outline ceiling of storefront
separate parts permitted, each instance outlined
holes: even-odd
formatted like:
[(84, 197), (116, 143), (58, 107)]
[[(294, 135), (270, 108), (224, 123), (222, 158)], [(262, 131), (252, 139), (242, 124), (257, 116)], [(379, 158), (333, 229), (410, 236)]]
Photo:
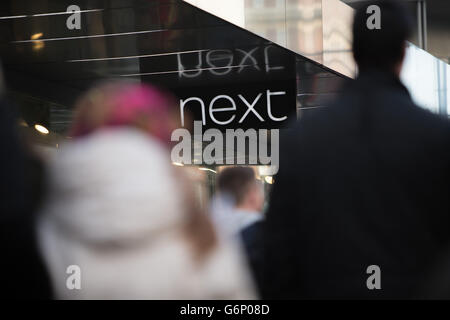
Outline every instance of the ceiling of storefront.
[[(44, 101), (68, 110), (78, 95), (98, 81), (115, 78), (149, 82), (169, 88), (182, 97), (192, 90), (196, 94), (201, 91), (218, 92), (219, 88), (230, 87), (232, 92), (248, 89), (259, 90), (260, 86), (292, 84), (294, 92), (300, 90), (298, 98), (300, 105), (308, 106), (312, 104), (311, 95), (333, 93), (342, 76), (303, 57), (179, 0), (118, 0), (114, 1), (86, 0), (76, 1), (81, 10), (81, 28), (71, 30), (65, 25), (70, 14), (65, 13), (72, 0), (8, 0), (0, 3), (0, 56), (3, 63), (6, 82), (10, 90)], [(292, 109), (296, 108), (294, 99)]]

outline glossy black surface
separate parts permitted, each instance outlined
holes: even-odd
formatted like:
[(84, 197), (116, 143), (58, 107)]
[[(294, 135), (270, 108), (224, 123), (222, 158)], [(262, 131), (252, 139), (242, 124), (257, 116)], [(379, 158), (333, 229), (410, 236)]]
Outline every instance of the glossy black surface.
[[(305, 110), (322, 106), (324, 99), (335, 93), (344, 77), (311, 61), (186, 3), (176, 0), (103, 1), (85, 0), (76, 2), (81, 9), (81, 30), (70, 30), (66, 27), (67, 7), (75, 3), (66, 0), (1, 1), (0, 10), (0, 54), (4, 67), (6, 81), (11, 91), (20, 96), (37, 101), (48, 108), (46, 121), (52, 129), (62, 132), (70, 119), (70, 108), (78, 95), (98, 81), (119, 78), (153, 83), (170, 89), (181, 99), (200, 96), (207, 109), (211, 100), (218, 95), (227, 95), (236, 102), (236, 118), (228, 127), (263, 127), (272, 128), (282, 126), (286, 121), (270, 121), (267, 112), (267, 92), (285, 92), (285, 95), (273, 96), (272, 105), (273, 116), (280, 120), (285, 115), (289, 119), (295, 118), (297, 108)], [(237, 122), (248, 109), (239, 94), (250, 104), (261, 94), (255, 108), (261, 115), (262, 121), (252, 113), (241, 123)], [(54, 113), (65, 119), (65, 125), (50, 117)], [(229, 101), (218, 99), (216, 108)], [(37, 104), (29, 102), (22, 113)], [(198, 116), (198, 108), (191, 106), (192, 111)], [(231, 117), (224, 111), (222, 120)]]

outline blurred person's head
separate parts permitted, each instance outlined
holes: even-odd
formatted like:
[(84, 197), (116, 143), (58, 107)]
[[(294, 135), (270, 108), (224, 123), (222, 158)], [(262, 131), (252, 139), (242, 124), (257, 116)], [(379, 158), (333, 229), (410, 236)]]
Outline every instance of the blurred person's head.
[(106, 127), (112, 127), (127, 126), (142, 130), (154, 136), (164, 143), (169, 143), (172, 130), (177, 129), (177, 123), (176, 100), (172, 95), (158, 88), (145, 84), (136, 84), (124, 82), (112, 82), (99, 85), (90, 90), (80, 98), (76, 104), (74, 120), (69, 135), (75, 138), (87, 135), (99, 129)]
[[(162, 175), (166, 172), (162, 168), (170, 168), (172, 172), (179, 169), (171, 165), (170, 156), (152, 146), (153, 137), (164, 144), (170, 143), (171, 132), (178, 127), (177, 101), (173, 95), (159, 88), (146, 84), (139, 84), (127, 82), (115, 81), (103, 83), (92, 88), (79, 99), (75, 107), (75, 115), (70, 134), (75, 139), (70, 150), (78, 145), (78, 151), (83, 145), (84, 153), (73, 151), (73, 157), (67, 161), (67, 165), (72, 165), (78, 155), (83, 157), (83, 162), (75, 166), (79, 174), (87, 180), (97, 178), (105, 179), (104, 183), (99, 184), (100, 188), (122, 185), (131, 188), (134, 180), (142, 187), (146, 185), (146, 178), (150, 185), (158, 185), (158, 191), (163, 190), (163, 181), (168, 183), (175, 178), (171, 175), (157, 179), (148, 179), (144, 175)], [(199, 255), (209, 251), (215, 242), (212, 227), (199, 207), (194, 195), (191, 191), (182, 172), (174, 172), (177, 188), (181, 186), (180, 195), (173, 189), (172, 194), (183, 198), (183, 209), (180, 218), (183, 222), (183, 227), (186, 235)], [(170, 198), (169, 189), (161, 193), (147, 185), (147, 190), (138, 190), (145, 199), (151, 199), (154, 206), (160, 203), (165, 203), (166, 210), (170, 204), (177, 202)], [(126, 132), (129, 128), (136, 129), (146, 137), (147, 142), (141, 140), (143, 150), (137, 147), (133, 148), (141, 137)], [(90, 170), (101, 170), (105, 177), (85, 174), (81, 174), (83, 169)], [(125, 177), (115, 180), (115, 170), (126, 175), (127, 170), (132, 170), (128, 174), (133, 181), (128, 181)], [(165, 157), (166, 164), (152, 165), (150, 159), (151, 153), (156, 160)], [(147, 165), (135, 163), (134, 159), (139, 153), (141, 158), (148, 156)], [(141, 172), (138, 177), (132, 178), (132, 171), (140, 168)], [(123, 194), (118, 199), (119, 203), (127, 199), (127, 195)], [(143, 208), (145, 214), (150, 216), (153, 211)], [(119, 164), (113, 160), (121, 155), (122, 160)], [(85, 141), (76, 142), (79, 137), (90, 138)], [(152, 227), (156, 227), (159, 223), (158, 219), (154, 219)], [(89, 156), (99, 158), (95, 161), (89, 161)], [(100, 132), (105, 128), (114, 129), (104, 133)], [(97, 204), (102, 205), (102, 199), (98, 199)], [(93, 146), (89, 154), (87, 146)], [(111, 162), (111, 170), (107, 172), (108, 166)], [(77, 194), (73, 192), (72, 196), (76, 198)], [(62, 174), (61, 179), (68, 179)], [(120, 210), (118, 205), (113, 209)], [(136, 231), (140, 228), (135, 224)], [(106, 148), (111, 144), (111, 149)], [(101, 153), (101, 147), (105, 147)], [(117, 167), (112, 169), (113, 164)], [(110, 201), (111, 206), (115, 203)]]
[[(411, 34), (413, 25), (412, 18), (402, 4), (394, 0), (383, 0), (379, 1), (366, 1), (359, 5), (354, 15), (353, 28), (353, 55), (360, 71), (368, 69), (376, 69), (390, 72), (399, 75), (401, 70), (406, 48), (406, 42), (409, 38)], [(380, 9), (380, 29), (369, 29), (367, 22), (372, 13), (367, 13), (367, 8), (372, 5), (377, 5)]]
[[(201, 209), (189, 184), (171, 163), (168, 150), (155, 138), (142, 131), (124, 126), (113, 130), (98, 130), (80, 139), (74, 139), (66, 143), (50, 161), (48, 198), (40, 216), (39, 229), (41, 247), (54, 281), (57, 296), (67, 298), (92, 297), (145, 297), (144, 293), (156, 298), (159, 294), (164, 297), (176, 296), (176, 282), (182, 277), (195, 276), (195, 271), (201, 268), (217, 247), (216, 234), (208, 217)], [(83, 269), (83, 289), (78, 292), (68, 292), (63, 275), (67, 266), (75, 263)], [(169, 280), (160, 275), (168, 273), (174, 278)], [(158, 275), (152, 278), (146, 272)]]
[(220, 172), (217, 178), (217, 187), (220, 194), (229, 195), (232, 199), (235, 207), (241, 209), (260, 212), (262, 210), (264, 202), (264, 196), (261, 184), (257, 181), (253, 168), (239, 166), (235, 167), (226, 168)]

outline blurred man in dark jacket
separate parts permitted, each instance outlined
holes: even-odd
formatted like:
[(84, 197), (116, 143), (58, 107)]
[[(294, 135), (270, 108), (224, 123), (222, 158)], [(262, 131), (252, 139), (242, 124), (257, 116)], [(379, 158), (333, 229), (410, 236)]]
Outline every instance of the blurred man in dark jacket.
[(264, 292), (266, 298), (409, 298), (420, 287), (429, 267), (447, 244), (450, 233), (449, 177), (450, 147), (450, 125), (448, 120), (417, 107), (399, 79), (407, 39), (411, 29), (410, 19), (400, 5), (392, 1), (370, 2), (381, 8), (381, 29), (369, 29), (365, 23), (370, 15), (366, 13), (366, 4), (355, 13), (353, 53), (359, 68), (357, 80), (347, 83), (337, 100), (328, 108), (305, 117), (288, 132), (281, 145), (280, 166), (267, 215)]
[(0, 207), (0, 274), (2, 278), (2, 289), (1, 298), (12, 299), (49, 299), (52, 295), (48, 276), (37, 247), (37, 242), (35, 238), (34, 216), (43, 195), (44, 183), (44, 171), (42, 163), (23, 146), (16, 131), (17, 120), (12, 109), (4, 97), (4, 93), (0, 82), (0, 148), (2, 152), (0, 163), (0, 192), (1, 196)]

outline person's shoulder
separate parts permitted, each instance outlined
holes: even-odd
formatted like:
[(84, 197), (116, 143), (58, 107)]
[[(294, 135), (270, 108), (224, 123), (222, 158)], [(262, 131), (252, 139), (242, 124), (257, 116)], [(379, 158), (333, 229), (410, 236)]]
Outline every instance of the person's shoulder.
[(422, 120), (423, 123), (449, 130), (450, 128), (450, 119), (444, 115), (435, 113), (429, 110), (412, 103), (412, 107), (411, 113), (418, 118)]
[(411, 102), (407, 112), (405, 112), (405, 116), (404, 120), (414, 127), (416, 131), (420, 131), (423, 135), (434, 136), (440, 137), (448, 141), (450, 138), (450, 120), (447, 116), (440, 114), (434, 113), (429, 110), (419, 106)]
[(264, 230), (264, 220), (260, 220), (248, 226), (241, 231), (241, 237), (243, 238), (244, 242), (244, 243), (249, 241), (249, 239), (253, 239), (253, 240), (261, 238)]
[(242, 230), (242, 233), (246, 233), (259, 232), (263, 230), (264, 226), (264, 220), (261, 219), (253, 223)]
[[(304, 110), (300, 110), (298, 117), (295, 122), (291, 123), (286, 129), (283, 129), (282, 133), (286, 139), (293, 139), (302, 138), (306, 134), (318, 131), (319, 128), (327, 123), (331, 122), (333, 117), (332, 114), (334, 114), (333, 106), (323, 106), (312, 109)], [(322, 127), (322, 129), (326, 129), (326, 127)]]

